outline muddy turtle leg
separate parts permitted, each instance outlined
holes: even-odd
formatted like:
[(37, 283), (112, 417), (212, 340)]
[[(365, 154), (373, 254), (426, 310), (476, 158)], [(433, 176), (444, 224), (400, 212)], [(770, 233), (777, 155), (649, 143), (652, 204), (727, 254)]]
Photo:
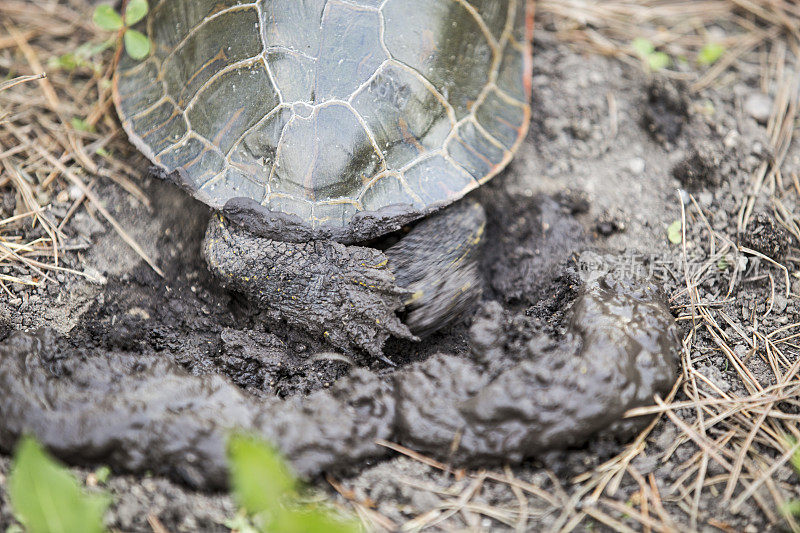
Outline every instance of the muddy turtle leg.
[[(385, 251), (359, 246), (348, 246), (330, 241), (292, 243), (273, 240), (255, 235), (219, 215), (213, 217), (208, 227), (204, 244), (204, 252), (209, 266), (227, 288), (243, 293), (266, 311), (269, 317), (325, 338), (338, 348), (348, 351), (355, 347), (381, 357), (384, 342), (390, 335), (414, 340), (414, 334), (425, 335), (453, 322), (473, 306), (481, 292), (478, 259), (485, 223), (485, 214), (478, 203), (470, 201), (460, 203), (420, 223), (395, 245)], [(405, 310), (405, 324), (397, 315)]]
[(454, 323), (473, 308), (483, 290), (482, 278), (479, 271), (480, 253), (484, 238), (486, 222), (485, 212), (478, 202), (471, 200), (464, 200), (421, 222), (395, 245), (385, 251), (390, 268), (395, 274), (397, 284), (413, 293), (406, 301), (404, 322), (415, 335), (425, 336)]

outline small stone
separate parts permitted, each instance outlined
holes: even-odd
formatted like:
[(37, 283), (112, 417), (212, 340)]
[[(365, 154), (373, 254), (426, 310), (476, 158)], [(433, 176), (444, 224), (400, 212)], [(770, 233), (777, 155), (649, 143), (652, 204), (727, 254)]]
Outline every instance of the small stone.
[(736, 130), (731, 130), (724, 138), (723, 143), (725, 147), (730, 149), (734, 148), (738, 145), (741, 138), (741, 134)]
[(69, 189), (68, 195), (70, 200), (75, 201), (83, 197), (83, 193), (81, 189), (77, 186), (72, 185)]
[(133, 317), (137, 318), (141, 320), (149, 320), (151, 317), (149, 313), (145, 309), (138, 307), (133, 307), (127, 311), (127, 314)]
[(107, 279), (100, 271), (93, 267), (87, 266), (83, 272), (84, 275), (88, 281), (102, 285), (104, 285), (107, 283)]
[(773, 304), (773, 310), (778, 313), (782, 313), (785, 311), (788, 304), (788, 300), (782, 295), (776, 292)]
[(411, 505), (416, 509), (420, 511), (436, 508), (442, 503), (439, 497), (432, 493), (420, 490), (421, 491), (414, 491), (411, 495)]
[(629, 161), (628, 167), (630, 171), (635, 175), (641, 175), (645, 171), (646, 167), (646, 163), (644, 159), (640, 158), (634, 158)]
[(747, 97), (744, 103), (744, 108), (745, 112), (761, 124), (766, 124), (770, 118), (773, 104), (771, 97), (762, 93), (754, 92)]

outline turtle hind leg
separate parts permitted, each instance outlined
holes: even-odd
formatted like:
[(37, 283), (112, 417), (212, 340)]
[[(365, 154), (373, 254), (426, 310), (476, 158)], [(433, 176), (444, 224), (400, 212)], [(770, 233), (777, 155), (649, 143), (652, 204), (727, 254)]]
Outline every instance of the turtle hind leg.
[(397, 243), (384, 252), (389, 261), (389, 267), (394, 274), (397, 284), (412, 293), (405, 302), (406, 306), (404, 322), (414, 334), (423, 337), (456, 322), (473, 309), (483, 292), (483, 282), (479, 269), (480, 256), (485, 233), (486, 215), (481, 205), (476, 201), (469, 199), (457, 203), (441, 212), (422, 221)]
[(403, 338), (416, 339), (395, 313), (402, 310), (409, 293), (398, 286), (382, 252), (371, 248), (344, 245), (329, 241), (315, 241), (296, 243), (277, 241), (255, 235), (217, 214), (209, 223), (204, 244), (204, 255), (210, 268), (226, 288), (242, 293), (262, 309), (270, 320), (287, 323), (314, 336), (324, 338), (335, 347), (349, 353), (358, 348), (382, 359), (383, 344), (390, 335)]

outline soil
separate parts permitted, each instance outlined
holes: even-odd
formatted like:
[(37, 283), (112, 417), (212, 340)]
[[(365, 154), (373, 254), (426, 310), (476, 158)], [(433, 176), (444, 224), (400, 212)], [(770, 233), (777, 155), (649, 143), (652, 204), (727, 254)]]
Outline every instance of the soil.
[[(741, 111), (741, 101), (758, 88), (758, 68), (741, 73), (739, 87), (718, 87), (695, 95), (682, 86), (611, 59), (580, 55), (542, 30), (536, 40), (533, 123), (528, 138), (511, 167), (477, 195), (487, 210), (489, 241), (482, 264), (486, 283), (480, 314), (420, 342), (389, 340), (384, 355), (397, 365), (414, 367), (443, 361), (439, 353), (472, 357), (476, 329), (488, 315), (505, 334), (504, 353), (519, 352), (544, 336), (563, 341), (571, 304), (580, 296), (579, 268), (614, 268), (632, 257), (641, 262), (678, 264), (681, 252), (667, 240), (667, 227), (681, 216), (681, 189), (687, 189), (713, 216), (710, 223), (716, 231), (737, 238), (736, 216), (753, 170), (769, 157), (763, 125)], [(97, 275), (98, 283), (65, 276), (58, 290), (14, 288), (17, 298), (0, 300), (0, 339), (17, 330), (32, 332), (46, 326), (55, 330), (47, 342), (61, 347), (68, 357), (97, 362), (100, 353), (137, 372), (184, 376), (190, 394), (208, 394), (208, 380), (236, 399), (233, 416), (256, 417), (263, 405), (342, 395), (341, 384), (358, 382), (384, 386), (396, 370), (378, 359), (368, 360), (367, 370), (354, 370), (352, 363), (330, 355), (330, 346), (288, 327), (276, 327), (242, 297), (223, 289), (208, 271), (200, 249), (210, 212), (177, 188), (146, 175), (144, 160), (132, 152), (131, 163), (143, 169), (141, 183), (153, 202), (150, 211), (113, 186), (100, 186), (98, 191), (121, 223), (166, 272), (163, 279), (140, 261), (118, 236), (86, 215), (75, 218), (68, 229), (92, 242), (87, 251), (65, 255), (65, 264)], [(99, 463), (110, 460), (117, 469), (107, 485), (115, 499), (107, 523), (122, 531), (151, 531), (147, 516), (156, 516), (169, 531), (227, 531), (220, 523), (236, 513), (229, 495), (206, 490), (223, 484), (205, 482), (208, 472), (170, 461), (165, 453), (133, 466), (105, 451), (72, 457), (77, 475), (85, 480)], [(449, 491), (456, 495), (469, 486), (471, 478), (458, 479), (409, 458), (384, 453), (381, 462), (371, 452), (360, 455), (339, 478), (359, 499), (375, 501), (377, 511), (399, 524), (436, 506)], [(514, 477), (547, 490), (575, 494), (571, 479), (620, 452), (625, 442), (617, 436), (566, 439), (567, 445), (526, 462), (508, 450)], [(649, 438), (647, 451), (633, 462), (640, 473), (650, 475), (663, 495), (680, 474), (679, 465), (697, 451), (690, 442), (671, 453), (677, 430), (662, 421)], [(777, 226), (762, 199), (743, 244), (770, 257), (784, 257), (795, 242)], [(762, 307), (772, 288), (764, 272), (770, 265), (749, 260), (730, 315), (744, 321)], [(741, 531), (765, 531), (775, 520), (749, 502), (735, 515), (720, 508), (709, 491), (700, 500), (699, 521), (718, 519)], [(706, 365), (709, 380), (725, 390), (742, 386), (708, 337), (699, 339), (700, 350), (708, 346)], [(507, 485), (487, 482), (477, 500), (491, 507), (517, 506), (517, 495)], [(446, 527), (494, 530), (506, 526), (487, 517), (472, 523), (467, 513), (453, 517)], [(0, 525), (13, 522), (2, 486), (9, 462), (0, 455)], [(768, 320), (794, 322), (800, 309), (792, 300), (774, 300), (781, 311)], [(533, 517), (531, 528), (540, 531), (558, 525), (559, 513), (549, 510)], [(676, 293), (684, 282), (669, 275), (655, 275), (668, 295)], [(626, 477), (619, 489), (623, 502), (640, 488), (636, 482)], [(220, 464), (219, 448), (203, 450), (201, 466)], [(770, 373), (753, 358), (753, 373), (767, 384)], [(800, 152), (791, 151), (787, 172), (800, 170)], [(687, 243), (702, 240), (701, 229), (687, 228)], [(81, 374), (66, 372), (63, 377), (73, 389)], [(780, 468), (777, 478), (796, 480), (788, 467)], [(331, 492), (320, 478), (311, 478), (318, 490)], [(597, 530), (598, 524), (586, 520), (580, 528)], [(665, 503), (675, 517), (683, 516), (674, 504)], [(778, 294), (783, 290), (781, 275), (774, 274)], [(65, 442), (62, 456), (79, 448)], [(97, 391), (99, 401), (116, 391)], [(407, 441), (423, 448), (427, 439)], [(92, 398), (91, 389), (73, 398)], [(203, 415), (212, 420), (218, 405)], [(72, 366), (56, 356), (51, 363)], [(679, 414), (691, 422), (692, 411)], [(704, 291), (720, 290), (710, 283)]]

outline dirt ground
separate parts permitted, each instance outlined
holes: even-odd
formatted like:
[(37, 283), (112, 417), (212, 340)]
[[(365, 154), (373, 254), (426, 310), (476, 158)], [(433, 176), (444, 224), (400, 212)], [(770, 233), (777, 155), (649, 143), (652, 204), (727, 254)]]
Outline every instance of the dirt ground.
[[(530, 265), (551, 265), (567, 259), (589, 261), (580, 251), (593, 249), (602, 269), (637, 267), (663, 285), (684, 339), (681, 379), (653, 427), (628, 443), (596, 438), (580, 449), (555, 451), (526, 463), (465, 472), (442, 471), (429, 461), (401, 453), (313, 483), (314, 489), (357, 515), (374, 530), (656, 531), (779, 531), (798, 527), (781, 513), (781, 503), (800, 497), (799, 479), (788, 462), (789, 436), (797, 436), (797, 350), (790, 336), (798, 321), (797, 241), (786, 226), (799, 198), (800, 148), (792, 144), (781, 161), (782, 183), (756, 188), (753, 178), (777, 156), (768, 120), (782, 94), (779, 87), (764, 85), (764, 61), (747, 56), (710, 87), (692, 91), (687, 82), (648, 72), (639, 64), (577, 50), (545, 16), (538, 24), (535, 45), (532, 130), (510, 168), (480, 198), (490, 202), (501, 194), (516, 200), (514, 215), (524, 219), (542, 197), (551, 199), (565, 214), (553, 232), (570, 246), (527, 250), (521, 230), (540, 220), (515, 222), (495, 215), (520, 242), (520, 258), (541, 255)], [(63, 264), (86, 275), (57, 274), (57, 283), (34, 288), (9, 283), (11, 294), (0, 292), (0, 340), (14, 330), (34, 331), (45, 326), (94, 348), (166, 354), (194, 375), (223, 374), (252, 398), (289, 397), (327, 388), (351, 371), (345, 363), (306, 357), (326, 349), (319, 341), (285, 329), (271, 330), (244, 299), (221, 289), (208, 272), (199, 250), (210, 211), (174, 187), (150, 177), (145, 160), (131, 150), (125, 162), (140, 173), (134, 183), (145, 191), (149, 206), (115, 184), (98, 179), (94, 190), (123, 227), (166, 274), (159, 277), (94, 211), (77, 210), (66, 227), (77, 250), (64, 253)], [(229, 531), (223, 524), (237, 512), (229, 495), (192, 490), (161, 476), (114, 473), (105, 485), (114, 498), (107, 525), (118, 531), (155, 531), (157, 521), (168, 531)], [(462, 353), (468, 350), (468, 324), (461, 324), (418, 344), (391, 342), (386, 355), (402, 364), (422, 360), (437, 352)], [(0, 454), (0, 528), (14, 523), (3, 487), (10, 460)], [(15, 191), (9, 185), (0, 188), (0, 219), (14, 215)], [(685, 244), (669, 242), (668, 227), (685, 218)], [(484, 298), (513, 300), (514, 286), (493, 286)], [(291, 360), (248, 357), (248, 350), (295, 355)], [(74, 468), (74, 473), (91, 484), (95, 464)], [(741, 208), (753, 197), (748, 226), (740, 230)], [(673, 77), (691, 79), (693, 65)], [(798, 65), (785, 64), (787, 79)], [(514, 282), (529, 283), (534, 273)]]

